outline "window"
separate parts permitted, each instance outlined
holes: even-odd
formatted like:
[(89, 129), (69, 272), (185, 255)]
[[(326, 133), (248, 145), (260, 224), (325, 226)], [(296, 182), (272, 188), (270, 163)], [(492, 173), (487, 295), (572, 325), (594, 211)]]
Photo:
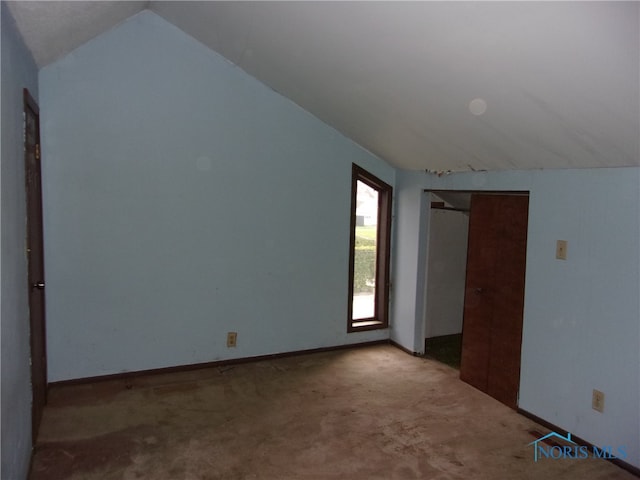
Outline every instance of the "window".
[(392, 187), (366, 171), (354, 164), (352, 170), (351, 222), (350, 249), (348, 332), (377, 329), (388, 327), (390, 235), (391, 231), (391, 209)]

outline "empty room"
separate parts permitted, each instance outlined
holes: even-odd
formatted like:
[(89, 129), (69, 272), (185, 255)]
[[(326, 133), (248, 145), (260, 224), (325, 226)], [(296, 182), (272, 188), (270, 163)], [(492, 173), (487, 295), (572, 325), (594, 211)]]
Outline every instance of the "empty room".
[(520, 478), (631, 479), (640, 474), (640, 2), (357, 2), (1, 1), (1, 479), (487, 479)]

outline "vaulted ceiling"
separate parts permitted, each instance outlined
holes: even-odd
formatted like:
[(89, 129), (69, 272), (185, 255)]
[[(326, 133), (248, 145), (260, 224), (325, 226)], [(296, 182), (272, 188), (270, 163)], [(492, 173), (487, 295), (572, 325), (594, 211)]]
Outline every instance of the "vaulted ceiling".
[(399, 168), (436, 171), (561, 168), (640, 165), (640, 2), (181, 2), (166, 1), (48, 2), (8, 2), (11, 12), (39, 67), (45, 66), (141, 10), (150, 9), (369, 150)]

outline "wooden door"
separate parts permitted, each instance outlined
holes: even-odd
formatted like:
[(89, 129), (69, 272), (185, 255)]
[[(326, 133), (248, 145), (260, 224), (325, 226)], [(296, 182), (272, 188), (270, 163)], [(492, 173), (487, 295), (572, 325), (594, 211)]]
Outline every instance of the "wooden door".
[(524, 297), (528, 216), (528, 195), (473, 194), (471, 200), (462, 344), (461, 379), (492, 396), (512, 408), (517, 408), (520, 371), (520, 359)]
[(32, 440), (35, 444), (44, 406), (47, 399), (47, 374), (45, 328), (45, 300), (42, 203), (39, 109), (26, 88), (24, 91), (25, 165), (27, 203), (27, 245), (30, 322), (31, 367), (32, 391)]

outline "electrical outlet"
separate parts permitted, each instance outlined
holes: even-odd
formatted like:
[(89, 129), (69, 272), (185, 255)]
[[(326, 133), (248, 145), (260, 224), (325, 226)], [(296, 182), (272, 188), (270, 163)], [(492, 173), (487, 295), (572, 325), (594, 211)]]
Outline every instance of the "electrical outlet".
[(604, 393), (598, 390), (594, 389), (593, 391), (592, 398), (592, 408), (597, 411), (603, 413), (604, 409), (604, 405), (605, 395)]
[(556, 259), (566, 260), (567, 258), (567, 241), (565, 240), (557, 240), (556, 249)]
[(227, 348), (236, 347), (237, 343), (237, 332), (228, 332), (227, 337)]

